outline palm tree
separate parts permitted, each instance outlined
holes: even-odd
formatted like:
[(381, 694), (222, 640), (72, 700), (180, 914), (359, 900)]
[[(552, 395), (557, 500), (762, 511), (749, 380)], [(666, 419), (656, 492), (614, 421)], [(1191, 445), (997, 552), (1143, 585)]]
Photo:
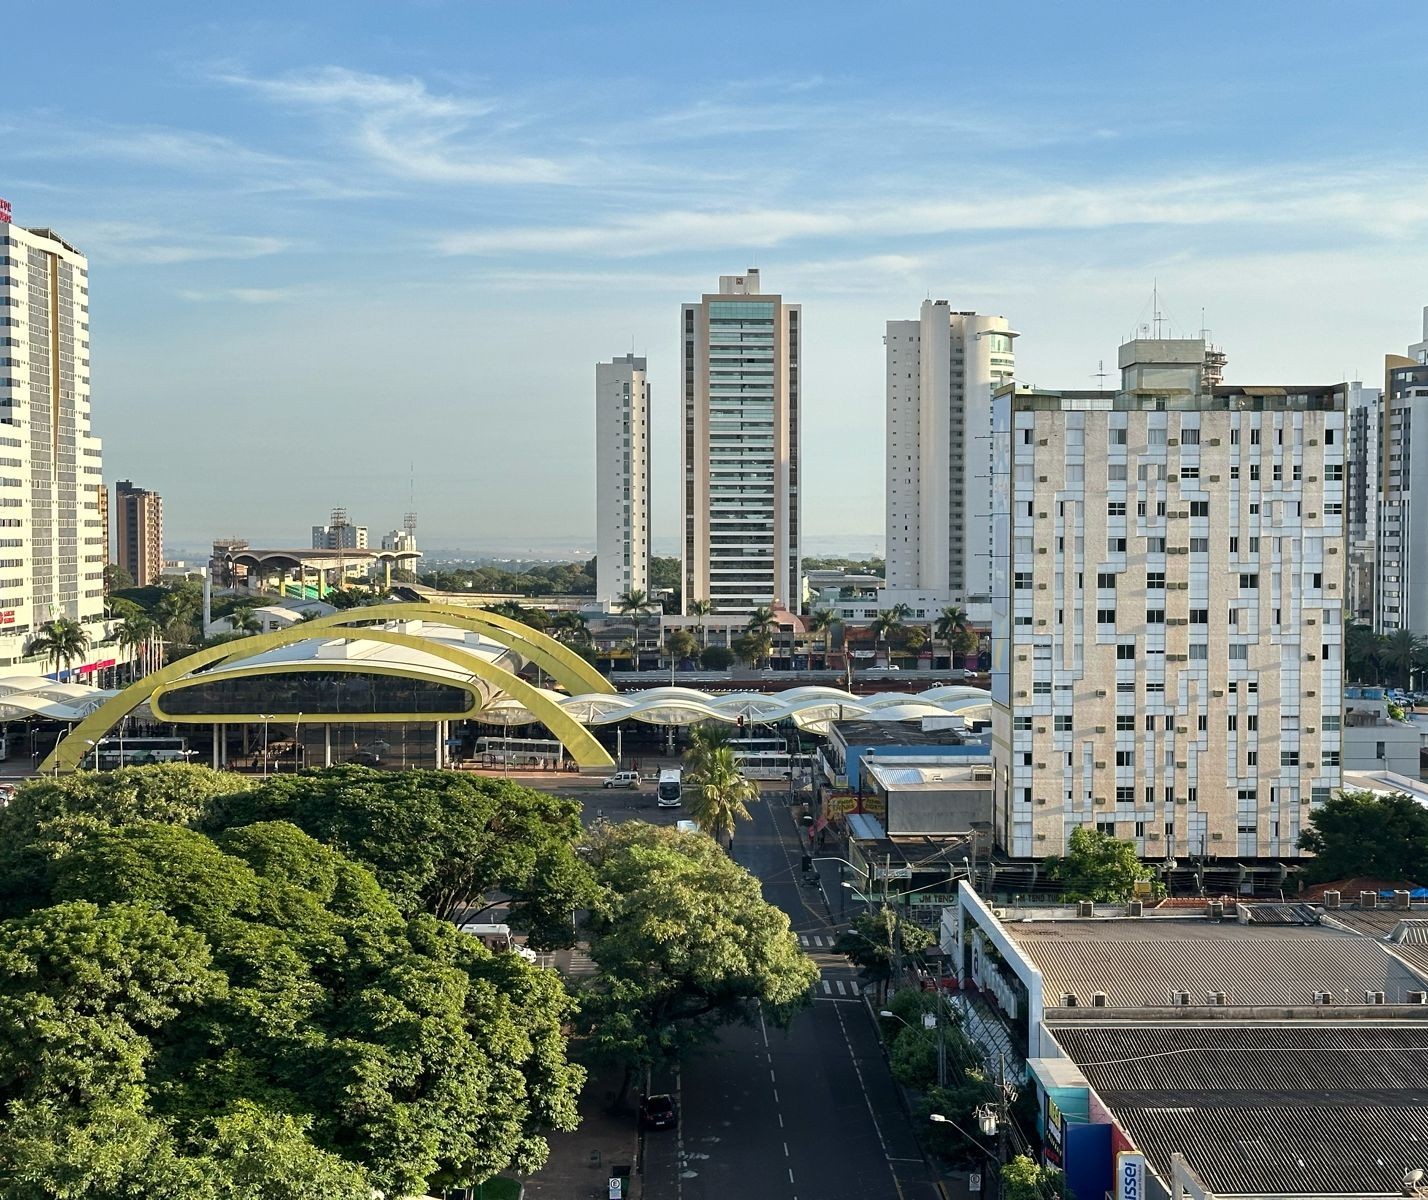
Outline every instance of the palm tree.
[(684, 767), (692, 776), (704, 770), (716, 750), (730, 747), (732, 737), (730, 728), (727, 724), (717, 721), (705, 721), (691, 727), (689, 733), (689, 746), (684, 755)]
[(883, 645), (885, 653), (885, 666), (886, 660), (887, 641), (890, 634), (901, 626), (902, 620), (901, 615), (895, 609), (880, 611), (873, 623), (872, 627), (876, 635), (877, 641)]
[(699, 643), (702, 650), (706, 644), (706, 631), (704, 618), (714, 611), (712, 601), (704, 599), (691, 601), (688, 607), (690, 614), (699, 618), (698, 628), (699, 632)]
[(254, 611), (256, 606), (253, 601), (245, 599), (240, 601), (234, 606), (229, 615), (231, 626), (234, 632), (245, 634), (255, 634), (261, 631), (262, 626)]
[(771, 659), (774, 632), (777, 628), (777, 618), (771, 606), (763, 605), (753, 610), (745, 626), (745, 631), (755, 652), (754, 657), (756, 661), (761, 660), (767, 665)]
[(159, 631), (166, 640), (184, 645), (192, 645), (196, 637), (195, 623), (199, 615), (200, 600), (189, 591), (172, 590), (161, 598), (153, 611), (153, 616)]
[(955, 665), (953, 660), (954, 642), (958, 641), (961, 635), (970, 629), (966, 611), (961, 606), (949, 606), (942, 609), (935, 625), (935, 635), (946, 643), (948, 652), (948, 664), (949, 670)]
[(66, 670), (75, 659), (83, 658), (91, 641), (79, 623), (67, 618), (58, 618), (42, 625), (29, 644), (28, 652), (32, 654), (43, 654), (54, 664), (54, 672), (58, 677), (62, 664)]
[(644, 613), (650, 606), (650, 601), (646, 592), (640, 589), (631, 588), (620, 596), (616, 601), (615, 607), (619, 613), (638, 615)]
[(831, 609), (817, 609), (806, 618), (805, 623), (809, 632), (823, 635), (823, 665), (826, 669), (831, 650), (832, 628), (836, 621), (836, 617)]
[(712, 748), (704, 757), (700, 767), (689, 772), (691, 781), (700, 786), (689, 804), (690, 814), (702, 830), (730, 850), (736, 821), (751, 819), (746, 803), (758, 797), (758, 786), (740, 773), (731, 747), (725, 745)]
[(580, 613), (570, 610), (565, 610), (556, 614), (552, 621), (551, 630), (559, 641), (574, 645), (589, 645), (591, 638), (585, 619)]
[(1359, 623), (1350, 623), (1345, 630), (1345, 651), (1346, 681), (1353, 683), (1375, 683), (1380, 682), (1379, 639), (1370, 626)]
[(1394, 669), (1398, 674), (1400, 687), (1406, 688), (1410, 686), (1411, 673), (1417, 660), (1423, 652), (1423, 640), (1408, 629), (1401, 629), (1380, 639), (1380, 661), (1385, 666)]
[(116, 639), (121, 650), (129, 651), (129, 678), (132, 683), (138, 676), (137, 668), (142, 664), (146, 672), (148, 668), (148, 652), (156, 632), (156, 624), (146, 613), (139, 612), (125, 618), (116, 630)]

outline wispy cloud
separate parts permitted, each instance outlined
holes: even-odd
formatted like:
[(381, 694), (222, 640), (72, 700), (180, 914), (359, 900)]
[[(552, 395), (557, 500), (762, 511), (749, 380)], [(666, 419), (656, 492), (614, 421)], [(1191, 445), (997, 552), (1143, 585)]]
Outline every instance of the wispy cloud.
[(290, 248), (291, 243), (282, 238), (267, 236), (230, 235), (118, 222), (78, 223), (68, 228), (70, 233), (92, 259), (114, 263), (161, 265), (210, 260), (247, 260), (279, 254)]
[(510, 153), (496, 144), (498, 131), (492, 118), (500, 106), (488, 98), (433, 94), (421, 79), (381, 76), (330, 65), (273, 77), (227, 72), (216, 76), (221, 82), (245, 88), (281, 106), (312, 110), (346, 122), (345, 136), (351, 146), (397, 177), (414, 181), (481, 184), (554, 184), (569, 181), (570, 168), (553, 158)]
[(208, 290), (181, 289), (178, 294), (181, 299), (196, 303), (235, 302), (247, 305), (263, 305), (288, 302), (298, 298), (302, 290), (297, 288), (252, 288), (234, 287)]
[(1202, 175), (1076, 185), (1028, 186), (1024, 180), (977, 187), (986, 199), (890, 202), (882, 199), (795, 208), (665, 209), (592, 224), (541, 227), (520, 226), (447, 233), (436, 241), (445, 254), (580, 253), (598, 256), (634, 256), (740, 247), (774, 247), (802, 240), (825, 238), (890, 238), (961, 233), (1091, 230), (1130, 226), (1309, 226), (1376, 237), (1408, 237), (1428, 226), (1428, 173), (1402, 173), (1393, 179), (1376, 170), (1360, 176), (1284, 172)]

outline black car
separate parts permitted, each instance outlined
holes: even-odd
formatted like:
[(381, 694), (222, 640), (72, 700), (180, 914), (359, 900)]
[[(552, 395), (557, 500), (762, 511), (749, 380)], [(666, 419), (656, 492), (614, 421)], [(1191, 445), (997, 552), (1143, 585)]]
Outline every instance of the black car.
[(645, 1129), (671, 1129), (676, 1127), (678, 1123), (677, 1107), (672, 1096), (665, 1094), (656, 1094), (642, 1099), (639, 1109), (640, 1126)]

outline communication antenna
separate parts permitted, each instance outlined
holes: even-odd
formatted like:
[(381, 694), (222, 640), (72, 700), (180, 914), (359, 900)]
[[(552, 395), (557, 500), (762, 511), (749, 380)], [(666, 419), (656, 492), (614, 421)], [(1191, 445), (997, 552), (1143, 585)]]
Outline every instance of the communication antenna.
[(1158, 279), (1154, 279), (1153, 283), (1152, 316), (1154, 327), (1154, 336), (1158, 341), (1162, 336), (1162, 325), (1164, 319), (1159, 307), (1158, 290)]
[(1109, 374), (1105, 371), (1104, 364), (1104, 359), (1098, 361), (1098, 371), (1094, 373), (1093, 377), (1097, 379), (1100, 390), (1104, 390), (1105, 380)]

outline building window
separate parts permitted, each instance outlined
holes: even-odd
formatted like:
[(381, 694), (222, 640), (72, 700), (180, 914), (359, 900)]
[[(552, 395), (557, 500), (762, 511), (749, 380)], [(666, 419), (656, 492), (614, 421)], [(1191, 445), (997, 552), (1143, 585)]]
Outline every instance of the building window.
[(1135, 752), (1132, 750), (1118, 750), (1116, 753), (1116, 766), (1135, 766)]
[(1340, 752), (1337, 750), (1326, 750), (1322, 752), (1322, 765), (1336, 767), (1340, 766)]
[(1242, 590), (1257, 590), (1259, 583), (1259, 577), (1257, 573), (1241, 573), (1239, 576), (1239, 588)]
[(1118, 786), (1116, 789), (1116, 804), (1133, 805), (1135, 801), (1134, 786)]
[(1208, 501), (1191, 501), (1190, 506), (1190, 517), (1208, 517), (1209, 513), (1209, 505)]
[(1189, 610), (1189, 623), (1193, 625), (1208, 625), (1208, 609), (1202, 608), (1193, 608)]
[(1126, 551), (1126, 537), (1110, 537), (1107, 542), (1107, 550), (1108, 554), (1124, 554)]
[(1119, 732), (1134, 732), (1134, 714), (1118, 714), (1116, 718), (1116, 730)]
[(1107, 624), (1114, 625), (1116, 621), (1116, 609), (1098, 609), (1097, 619), (1099, 624)]
[(1147, 572), (1147, 589), (1152, 590), (1164, 590), (1166, 581), (1164, 572)]
[(1165, 624), (1165, 609), (1147, 609), (1146, 614), (1146, 624)]
[(1117, 652), (1116, 656), (1118, 661), (1135, 661), (1137, 657), (1135, 643), (1126, 643), (1122, 642), (1117, 644)]
[(1097, 580), (1098, 588), (1106, 590), (1114, 590), (1116, 586), (1116, 573), (1098, 573)]
[(1030, 732), (1032, 728), (1032, 718), (1028, 715), (1019, 715), (1014, 718), (1014, 729), (1018, 731)]
[(1107, 507), (1107, 517), (1124, 517), (1126, 514), (1126, 507), (1124, 502), (1108, 502)]
[(1072, 717), (1069, 715), (1058, 715), (1054, 717), (1054, 730), (1057, 732), (1071, 732), (1072, 728)]
[(1283, 750), (1280, 755), (1280, 765), (1283, 767), (1296, 767), (1300, 765), (1299, 752), (1291, 750)]

